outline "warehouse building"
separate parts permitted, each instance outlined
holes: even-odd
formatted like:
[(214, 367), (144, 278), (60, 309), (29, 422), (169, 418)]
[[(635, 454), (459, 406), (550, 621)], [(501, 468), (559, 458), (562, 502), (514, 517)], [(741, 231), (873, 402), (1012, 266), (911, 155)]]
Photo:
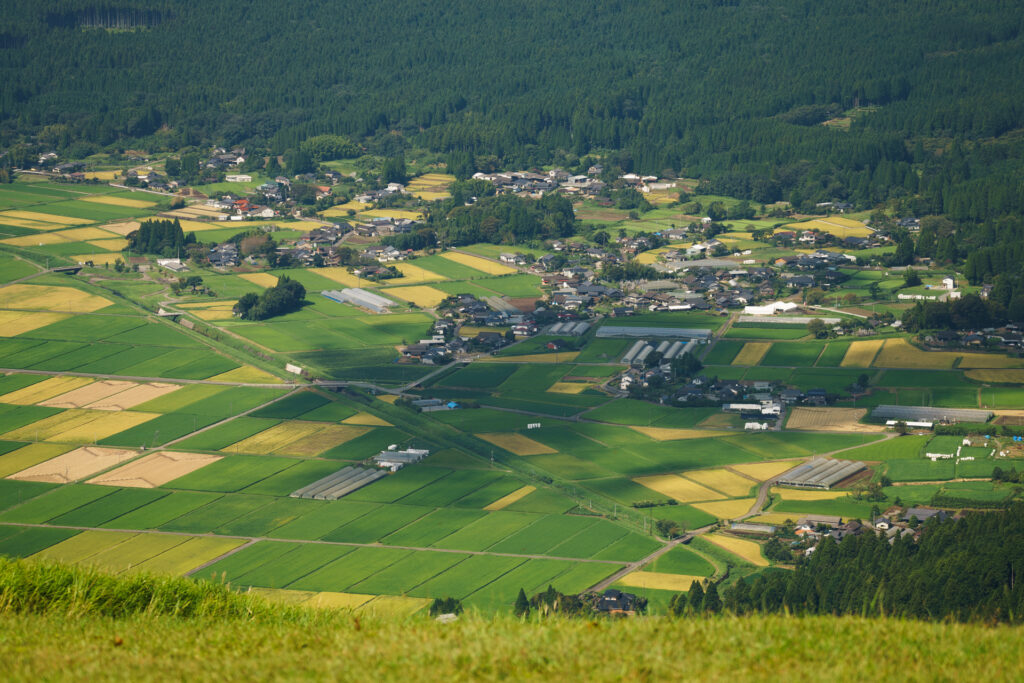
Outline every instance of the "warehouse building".
[(376, 313), (387, 313), (389, 308), (397, 304), (391, 300), (360, 288), (347, 288), (340, 290), (327, 290), (322, 292), (323, 296), (337, 302), (350, 304), (367, 309)]
[(993, 417), (993, 412), (984, 410), (915, 406), (879, 405), (872, 411), (871, 416), (876, 419), (901, 421), (906, 422), (955, 423), (959, 422), (978, 423), (985, 423)]
[(798, 488), (828, 490), (833, 486), (865, 469), (866, 465), (862, 462), (816, 458), (811, 461), (798, 466), (781, 475), (777, 480), (778, 485)]

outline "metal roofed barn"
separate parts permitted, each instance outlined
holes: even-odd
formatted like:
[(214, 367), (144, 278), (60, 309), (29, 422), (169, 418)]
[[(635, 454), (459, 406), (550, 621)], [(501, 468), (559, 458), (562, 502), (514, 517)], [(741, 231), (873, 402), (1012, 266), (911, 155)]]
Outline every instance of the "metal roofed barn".
[(992, 411), (973, 409), (964, 409), (887, 405), (880, 405), (873, 409), (871, 416), (878, 419), (921, 422), (961, 422), (984, 423), (993, 417)]
[(336, 500), (350, 493), (387, 475), (384, 470), (363, 468), (348, 466), (334, 473), (316, 481), (291, 493), (289, 497), (320, 500)]
[(359, 288), (347, 288), (340, 290), (327, 290), (322, 292), (323, 296), (336, 302), (352, 304), (379, 313), (386, 313), (389, 307), (396, 305), (393, 301), (384, 297)]
[(697, 339), (705, 340), (711, 337), (711, 329), (689, 328), (654, 327), (641, 327), (602, 325), (595, 335), (600, 338), (648, 338), (646, 337)]
[(811, 461), (798, 466), (781, 475), (776, 481), (779, 485), (797, 488), (821, 489), (827, 490), (836, 484), (866, 468), (864, 463), (855, 461), (833, 460), (822, 458), (816, 458)]

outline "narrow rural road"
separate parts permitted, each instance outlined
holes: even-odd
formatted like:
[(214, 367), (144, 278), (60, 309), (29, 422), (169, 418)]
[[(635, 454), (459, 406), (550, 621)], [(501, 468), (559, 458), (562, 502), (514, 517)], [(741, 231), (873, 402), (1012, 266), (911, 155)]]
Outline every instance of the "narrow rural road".
[(172, 378), (132, 376), (98, 373), (86, 373), (70, 371), (51, 371), (14, 368), (0, 368), (1, 373), (30, 374), (48, 376), (69, 376), (144, 382), (157, 382), (183, 384), (200, 384), (226, 386), (264, 388), (288, 388), (306, 385), (295, 382), (265, 383), (253, 383), (211, 380), (203, 380)]
[(662, 556), (678, 545), (688, 542), (698, 535), (708, 532), (717, 527), (716, 523), (689, 532), (665, 544), (647, 556), (626, 566), (600, 582), (589, 588), (587, 592), (600, 592), (605, 590), (614, 583), (629, 574), (638, 570)]

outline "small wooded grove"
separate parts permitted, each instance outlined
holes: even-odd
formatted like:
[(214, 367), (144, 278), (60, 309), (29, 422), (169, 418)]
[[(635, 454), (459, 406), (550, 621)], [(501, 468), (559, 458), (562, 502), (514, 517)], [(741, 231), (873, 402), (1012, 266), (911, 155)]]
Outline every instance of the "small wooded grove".
[(242, 296), (234, 307), (234, 313), (247, 320), (262, 320), (292, 312), (301, 309), (305, 296), (305, 289), (302, 284), (285, 276), (281, 276), (275, 286), (267, 288), (259, 295), (248, 293)]
[(195, 233), (185, 234), (178, 219), (168, 220), (164, 219), (144, 220), (138, 229), (128, 234), (127, 238), (128, 242), (125, 251), (140, 254), (152, 254), (169, 258), (185, 256), (185, 246), (196, 242)]
[(844, 538), (840, 543), (827, 536), (809, 558), (800, 561), (794, 571), (767, 570), (752, 578), (742, 579), (721, 591), (720, 608), (714, 599), (709, 609), (704, 589), (696, 597), (684, 595), (673, 601), (673, 611), (678, 614), (701, 614), (725, 609), (735, 614), (768, 613), (893, 616), (910, 618), (997, 621), (1020, 623), (1024, 618), (1024, 507), (1018, 504), (1005, 511), (968, 513), (963, 519), (931, 520), (922, 525), (922, 535), (918, 543), (908, 536), (891, 542), (871, 532)]

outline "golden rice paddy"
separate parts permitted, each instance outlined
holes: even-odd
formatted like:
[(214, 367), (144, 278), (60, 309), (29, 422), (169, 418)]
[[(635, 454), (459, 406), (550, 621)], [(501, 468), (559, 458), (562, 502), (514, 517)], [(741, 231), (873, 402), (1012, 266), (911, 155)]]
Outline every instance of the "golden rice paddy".
[(45, 285), (16, 284), (0, 289), (0, 308), (24, 310), (40, 310), (52, 312), (63, 312), (86, 313), (93, 312), (109, 306), (112, 302), (102, 297), (69, 287), (64, 287)]
[(763, 556), (761, 552), (761, 546), (755, 542), (726, 535), (713, 533), (703, 536), (709, 541), (751, 563), (757, 566), (768, 566), (768, 562)]
[(155, 202), (119, 197), (100, 195), (91, 196), (80, 198), (78, 201), (129, 208), (137, 208), (141, 209), (148, 208), (155, 206)]
[(449, 252), (441, 254), (442, 257), (488, 274), (495, 275), (503, 275), (519, 272), (514, 268), (477, 256), (460, 252)]
[(244, 365), (240, 367), (206, 379), (209, 381), (238, 382), (258, 384), (278, 384), (283, 383), (283, 380), (265, 371), (249, 365)]
[(127, 410), (141, 404), (181, 389), (183, 385), (155, 382), (135, 384), (118, 393), (112, 394), (81, 407), (98, 410), (115, 411)]
[(757, 342), (746, 342), (741, 350), (733, 360), (731, 365), (746, 365), (753, 366), (759, 364), (772, 345), (771, 343)]
[(387, 284), (414, 284), (435, 281), (447, 280), (448, 278), (433, 272), (406, 262), (401, 262), (392, 264), (398, 271), (402, 273), (402, 277), (389, 279)]
[(658, 441), (681, 440), (731, 435), (733, 432), (692, 429), (669, 428), (653, 427), (631, 426), (631, 429), (651, 438)]
[(96, 227), (83, 227), (81, 228), (74, 228), (65, 230), (61, 230), (58, 234), (70, 241), (79, 241), (98, 240), (116, 238), (116, 234)]
[(62, 484), (77, 481), (98, 472), (117, 465), (138, 455), (137, 451), (90, 446), (76, 449), (21, 471), (7, 478), (19, 480), (45, 482)]
[(477, 437), (515, 454), (521, 456), (548, 454), (556, 453), (558, 451), (544, 444), (518, 433), (476, 433)]
[(654, 264), (659, 260), (659, 256), (664, 253), (673, 249), (673, 247), (662, 247), (642, 252), (637, 255), (636, 259), (638, 263), (646, 265)]
[(702, 485), (721, 492), (730, 497), (740, 497), (749, 495), (752, 487), (756, 486), (755, 482), (745, 477), (722, 468), (716, 469), (688, 471), (684, 476)]
[(827, 218), (817, 219), (805, 222), (793, 223), (783, 226), (789, 230), (801, 231), (814, 230), (831, 234), (841, 239), (848, 237), (867, 237), (873, 234), (872, 230), (859, 221), (833, 216)]
[(391, 423), (368, 413), (360, 412), (341, 421), (344, 424), (374, 426), (393, 426)]
[(124, 236), (126, 236), (132, 232), (139, 229), (140, 223), (136, 221), (129, 221), (127, 222), (120, 222), (112, 223), (101, 226), (102, 229)]
[[(552, 363), (559, 362), (566, 363), (574, 361), (580, 352), (575, 351), (571, 352), (557, 352), (542, 354), (529, 354), (516, 356), (494, 357), (490, 357), (482, 360), (485, 362), (507, 362), (530, 363)], [(489, 329), (494, 332), (494, 327)]]
[(122, 254), (115, 252), (108, 252), (104, 253), (82, 254), (69, 256), (69, 258), (79, 264), (91, 263), (95, 265), (114, 264), (119, 259), (123, 259)]
[(14, 218), (66, 226), (71, 225), (81, 225), (93, 222), (87, 219), (23, 210), (7, 210), (0, 213), (0, 220), (7, 222), (5, 219), (10, 218)]
[(220, 460), (222, 456), (206, 454), (161, 451), (153, 453), (89, 480), (87, 483), (111, 486), (139, 488), (153, 488), (161, 486), (173, 480)]
[[(0, 240), (0, 243), (21, 247), (32, 247), (66, 243), (68, 241), (58, 233), (41, 233), (37, 234), (24, 235)], [(21, 228), (27, 226), (17, 226)]]
[(159, 416), (158, 414), (132, 411), (112, 412), (87, 409), (70, 409), (63, 412), (21, 427), (5, 434), (3, 438), (8, 440), (35, 441), (52, 441), (62, 443), (83, 443), (94, 442), (144, 423)]
[(359, 437), (371, 431), (372, 428), (347, 425), (326, 425), (320, 430), (305, 437), (293, 441), (278, 449), (277, 453), (284, 455), (290, 455), (302, 457), (312, 457)]
[(347, 269), (342, 267), (328, 267), (316, 269), (316, 273), (347, 287), (358, 287), (365, 286), (372, 283), (371, 281), (359, 278), (353, 274), (349, 273)]
[(278, 277), (268, 273), (248, 273), (238, 275), (238, 277), (261, 287), (268, 288), (275, 287), (278, 282)]
[(420, 307), (431, 308), (436, 306), (450, 295), (437, 289), (427, 286), (405, 286), (401, 287), (390, 288), (386, 290), (387, 294), (413, 303)]
[(1024, 360), (1016, 358), (1011, 358), (1004, 355), (979, 353), (964, 353), (957, 367), (967, 369), (999, 369), (1020, 368), (1024, 367)]
[(950, 369), (961, 354), (949, 352), (926, 352), (912, 345), (904, 338), (887, 339), (874, 361), (875, 367), (888, 368), (934, 369)]
[(535, 486), (527, 485), (503, 497), (482, 508), (487, 511), (492, 511), (501, 510), (518, 501), (524, 498), (528, 495), (536, 490)]
[(879, 351), (883, 346), (885, 340), (870, 340), (868, 341), (855, 341), (850, 344), (840, 364), (843, 367), (858, 367), (865, 368), (870, 367)]
[(20, 472), (64, 453), (71, 449), (70, 445), (42, 442), (27, 445), (13, 451), (0, 455), (0, 477), (5, 477), (16, 472)]
[(682, 503), (692, 503), (698, 501), (710, 501), (719, 500), (726, 497), (720, 493), (683, 477), (672, 474), (662, 475), (646, 476), (634, 478), (633, 481), (660, 494), (676, 500)]
[(793, 489), (780, 487), (772, 487), (771, 494), (780, 496), (783, 500), (796, 501), (812, 501), (833, 500), (846, 497), (849, 493), (845, 491), (834, 491)]
[(767, 512), (745, 520), (751, 523), (758, 523), (775, 525), (784, 523), (788, 521), (795, 522), (800, 515), (789, 513)]
[(423, 212), (399, 209), (373, 209), (361, 212), (362, 216), (389, 218), (402, 218), (412, 220), (423, 220)]
[(765, 481), (781, 474), (804, 462), (803, 460), (778, 460), (774, 461), (759, 462), (731, 465), (729, 468), (760, 481)]
[(84, 176), (86, 180), (90, 180), (109, 181), (117, 179), (120, 175), (120, 171), (92, 171), (90, 172), (85, 172)]
[(867, 414), (866, 408), (833, 408), (811, 407), (795, 407), (790, 412), (790, 416), (786, 425), (787, 429), (822, 431), (868, 433), (882, 432), (886, 429), (881, 425), (864, 424), (859, 421)]
[(551, 385), (546, 391), (551, 393), (575, 395), (581, 393), (587, 389), (592, 387), (593, 385), (589, 383), (573, 382), (568, 382), (558, 381)]
[(692, 506), (720, 519), (734, 519), (748, 513), (756, 501), (756, 498), (748, 498), (709, 502), (702, 502), (694, 503)]
[(337, 425), (313, 422), (290, 421), (281, 423), (221, 450), (227, 452), (264, 454), (276, 454), (300, 456), (314, 456), (369, 432), (371, 428), (346, 425)]
[(107, 250), (120, 252), (129, 244), (128, 240), (120, 238), (111, 238), (109, 239), (88, 240), (87, 243), (94, 247)]
[(0, 337), (13, 337), (51, 324), (67, 318), (67, 315), (54, 313), (14, 311), (0, 311)]
[(0, 396), (0, 403), (20, 405), (33, 405), (92, 383), (93, 378), (77, 377), (52, 377), (15, 391)]
[(144, 572), (162, 574), (182, 575), (244, 544), (246, 540), (221, 537), (190, 537), (182, 543), (156, 555), (132, 567), (131, 572)]
[(965, 376), (970, 379), (983, 382), (1004, 383), (1024, 383), (1024, 370), (1018, 369), (1001, 369), (997, 370), (989, 369), (972, 369), (965, 372)]
[(359, 212), (369, 205), (353, 200), (346, 203), (333, 206), (321, 213), (324, 217), (331, 217), (348, 216), (349, 210)]
[(635, 571), (623, 576), (619, 581), (622, 585), (633, 588), (674, 591), (679, 592), (688, 592), (693, 582), (701, 583), (705, 577), (655, 572)]
[(199, 232), (211, 230), (224, 229), (225, 223), (221, 221), (203, 221), (184, 219), (179, 219), (179, 222), (184, 232)]

